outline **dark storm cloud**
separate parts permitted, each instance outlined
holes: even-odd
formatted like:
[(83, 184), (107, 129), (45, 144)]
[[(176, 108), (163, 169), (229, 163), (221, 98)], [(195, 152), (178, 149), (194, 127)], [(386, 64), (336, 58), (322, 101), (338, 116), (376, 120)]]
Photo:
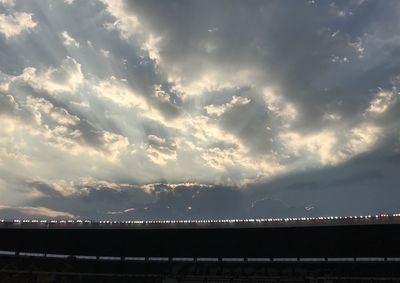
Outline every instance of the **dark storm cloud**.
[(37, 207), (46, 207), (52, 209), (59, 209), (67, 211), (76, 216), (81, 218), (98, 219), (112, 216), (111, 212), (117, 212), (133, 208), (142, 208), (146, 204), (155, 201), (153, 197), (145, 192), (137, 186), (124, 184), (99, 183), (79, 184), (73, 185), (67, 189), (62, 184), (52, 183), (48, 183), (40, 181), (29, 182), (29, 186), (39, 191), (42, 195), (34, 200), (27, 203), (28, 206)]
[(267, 152), (273, 149), (277, 149), (280, 147), (274, 141), (274, 137), (276, 133), (274, 129), (274, 117), (268, 113), (263, 105), (263, 101), (256, 94), (246, 92), (242, 93), (242, 97), (246, 97), (251, 100), (249, 103), (236, 105), (224, 113), (219, 121), (220, 125), (229, 132), (234, 134), (238, 137), (256, 153), (254, 154)]
[[(398, 66), (400, 42), (396, 39), (394, 29), (399, 26), (398, 15), (399, 3), (395, 1), (380, 2), (368, 1), (357, 3), (353, 1), (341, 3), (318, 1), (314, 4), (303, 1), (253, 1), (249, 3), (241, 1), (200, 1), (171, 1), (160, 3), (156, 1), (125, 1), (127, 7), (131, 7), (131, 13), (137, 16), (144, 25), (165, 39), (160, 42), (160, 55), (164, 61), (165, 66), (176, 68), (183, 79), (194, 80), (199, 79), (204, 72), (216, 69), (229, 74), (244, 68), (257, 68), (259, 77), (248, 83), (262, 84), (279, 87), (285, 99), (299, 107), (299, 116), (293, 127), (310, 131), (320, 130), (327, 123), (322, 120), (323, 115), (332, 111), (338, 112), (346, 119), (352, 120), (364, 111), (371, 97), (371, 90), (381, 87), (390, 87), (390, 80), (399, 74), (400, 70)], [(216, 46), (210, 53), (203, 45), (208, 42)], [(362, 56), (355, 48), (356, 40), (360, 40), (360, 49), (364, 50)], [(339, 57), (342, 63), (332, 61), (335, 56)]]
[(294, 206), (314, 206), (318, 209), (320, 214), (327, 215), (342, 214), (340, 215), (353, 214), (367, 214), (379, 213), (383, 211), (392, 213), (398, 211), (398, 206), (395, 201), (400, 196), (398, 189), (400, 182), (398, 177), (396, 168), (400, 165), (399, 155), (383, 150), (382, 151), (364, 155), (353, 159), (345, 164), (338, 166), (314, 170), (307, 172), (292, 174), (283, 176), (264, 184), (251, 185), (252, 189), (249, 193), (252, 197), (264, 194), (282, 200)]
[(42, 195), (47, 198), (47, 197), (54, 198), (58, 198), (63, 197), (63, 191), (58, 190), (53, 186), (50, 184), (38, 181), (32, 181), (27, 183), (28, 186), (35, 189)]
[(344, 165), (285, 176), (272, 181), (256, 184), (243, 188), (209, 185), (184, 184), (180, 185), (159, 184), (147, 185), (146, 188), (133, 185), (98, 183), (88, 184), (79, 184), (75, 186), (75, 191), (69, 196), (53, 185), (41, 182), (32, 182), (28, 185), (36, 188), (45, 195), (23, 205), (31, 207), (46, 207), (50, 209), (64, 211), (82, 218), (101, 219), (218, 219), (316, 216), (367, 214), (386, 212), (397, 212), (398, 188), (399, 184), (396, 169), (400, 164), (400, 159), (398, 155), (377, 156), (373, 154), (357, 158)]
[(215, 219), (222, 218), (226, 219), (260, 217), (269, 216), (269, 217), (305, 215), (312, 215), (303, 207), (291, 206), (278, 200), (265, 198), (254, 200), (245, 197), (249, 192), (230, 187), (193, 185), (185, 185), (171, 186), (167, 184), (159, 184), (151, 185), (153, 189), (146, 193), (139, 187), (123, 185), (119, 188), (102, 186), (79, 187), (80, 192), (70, 197), (63, 196), (48, 184), (36, 183), (31, 185), (47, 194), (26, 205), (34, 207), (43, 207), (63, 209), (81, 218), (100, 219), (144, 219), (148, 220), (161, 219)]

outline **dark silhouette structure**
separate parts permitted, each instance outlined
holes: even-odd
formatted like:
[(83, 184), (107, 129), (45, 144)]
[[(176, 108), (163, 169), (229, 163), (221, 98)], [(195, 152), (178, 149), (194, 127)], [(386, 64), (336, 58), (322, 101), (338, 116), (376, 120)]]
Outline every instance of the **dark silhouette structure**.
[(3, 254), (0, 258), (0, 282), (17, 282), (21, 281), (42, 282), (108, 282), (370, 282), (385, 281), (400, 282), (400, 224), (398, 216), (384, 216), (375, 217), (349, 218), (344, 219), (255, 221), (197, 222), (168, 223), (156, 222), (137, 223), (125, 222), (44, 222), (4, 221), (0, 223), (0, 249)]

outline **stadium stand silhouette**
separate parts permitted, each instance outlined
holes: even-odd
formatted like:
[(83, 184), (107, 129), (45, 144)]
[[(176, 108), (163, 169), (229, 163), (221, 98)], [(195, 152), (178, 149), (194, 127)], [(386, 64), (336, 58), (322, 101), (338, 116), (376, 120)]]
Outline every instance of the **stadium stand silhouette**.
[(381, 282), (400, 282), (400, 213), (361, 216), (270, 219), (220, 220), (128, 221), (52, 220), (0, 220), (0, 282)]

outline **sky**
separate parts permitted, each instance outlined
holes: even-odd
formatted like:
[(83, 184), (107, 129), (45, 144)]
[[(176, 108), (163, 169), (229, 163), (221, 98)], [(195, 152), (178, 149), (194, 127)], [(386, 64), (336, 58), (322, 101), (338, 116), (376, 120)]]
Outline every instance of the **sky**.
[(355, 215), (399, 212), (400, 206), (400, 2), (359, 0), (339, 1), (298, 0), (243, 1), (179, 0), (160, 1), (98, 0), (0, 0), (0, 219), (76, 218), (97, 220), (214, 219)]

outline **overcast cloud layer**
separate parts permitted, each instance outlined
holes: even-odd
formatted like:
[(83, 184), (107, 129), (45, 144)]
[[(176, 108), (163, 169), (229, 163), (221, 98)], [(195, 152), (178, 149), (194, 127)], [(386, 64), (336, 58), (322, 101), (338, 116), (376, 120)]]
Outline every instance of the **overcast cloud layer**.
[(277, 217), (315, 215), (369, 214), (399, 211), (400, 187), (400, 2), (359, 0), (341, 1), (226, 1), (31, 0), (0, 0), (0, 218), (33, 218), (158, 219)]

